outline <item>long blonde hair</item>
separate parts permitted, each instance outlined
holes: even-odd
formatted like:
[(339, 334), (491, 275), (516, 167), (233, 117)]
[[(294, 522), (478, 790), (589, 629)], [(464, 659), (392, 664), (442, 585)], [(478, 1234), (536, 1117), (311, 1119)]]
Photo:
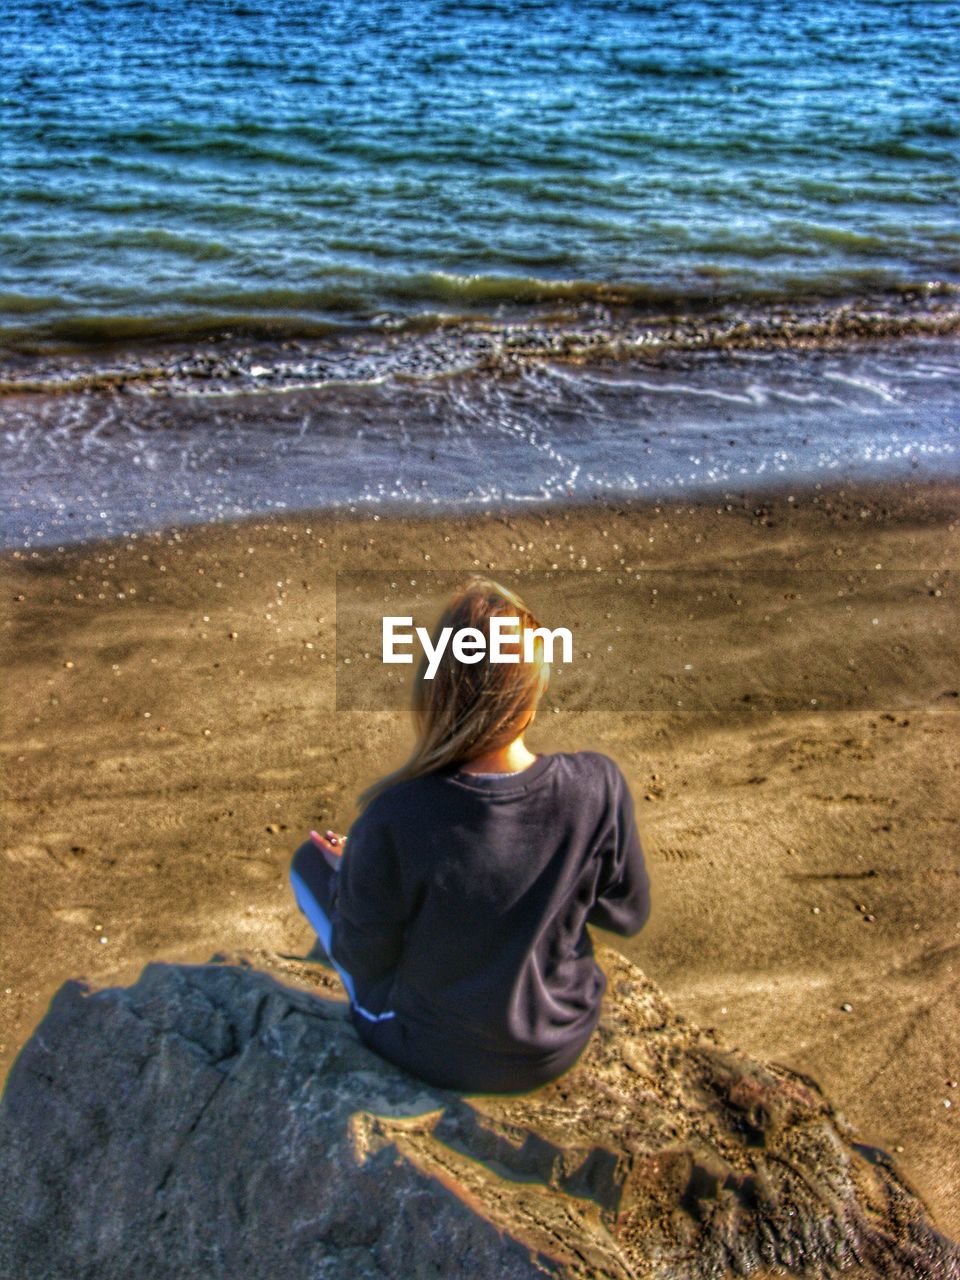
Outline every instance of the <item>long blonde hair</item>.
[[(388, 786), (476, 758), (509, 744), (525, 730), (547, 685), (550, 672), (538, 637), (534, 647), (534, 661), (524, 662), (523, 633), (540, 625), (530, 609), (514, 592), (489, 579), (473, 577), (450, 599), (432, 635), (434, 647), (444, 627), (451, 627), (454, 634), (462, 628), (475, 628), (484, 635), (488, 649), (481, 661), (468, 664), (457, 659), (448, 643), (432, 681), (425, 678), (427, 659), (425, 654), (415, 674), (412, 710), (418, 740), (412, 754), (399, 769), (375, 782), (357, 800), (361, 809)], [(516, 663), (489, 662), (489, 622), (495, 616), (519, 618), (520, 661)]]

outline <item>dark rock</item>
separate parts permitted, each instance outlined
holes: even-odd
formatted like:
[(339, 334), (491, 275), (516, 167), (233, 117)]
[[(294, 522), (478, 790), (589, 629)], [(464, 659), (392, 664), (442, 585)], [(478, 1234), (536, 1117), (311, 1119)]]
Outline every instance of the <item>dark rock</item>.
[(356, 1038), (333, 972), (265, 954), (206, 966), (150, 965), (132, 988), (92, 991), (76, 981), (65, 985), (13, 1068), (0, 1110), (0, 1277), (11, 1280), (411, 1280), (424, 1277), (506, 1280), (550, 1276), (632, 1280), (717, 1280), (730, 1275), (959, 1280), (960, 1250), (939, 1234), (887, 1154), (857, 1142), (813, 1082), (779, 1065), (761, 1065), (676, 1016), (653, 984), (614, 951), (598, 951), (609, 982), (601, 1024), (579, 1063), (555, 1083), (527, 1095), (460, 1095), (423, 1084), (369, 1052)]

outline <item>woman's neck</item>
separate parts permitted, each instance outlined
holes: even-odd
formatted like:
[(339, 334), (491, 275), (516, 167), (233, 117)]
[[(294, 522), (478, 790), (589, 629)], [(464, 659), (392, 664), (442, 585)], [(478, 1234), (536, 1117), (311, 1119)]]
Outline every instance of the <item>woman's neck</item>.
[(512, 742), (501, 748), (472, 759), (461, 766), (462, 771), (472, 773), (505, 773), (520, 772), (534, 763), (536, 755), (528, 750), (521, 736)]

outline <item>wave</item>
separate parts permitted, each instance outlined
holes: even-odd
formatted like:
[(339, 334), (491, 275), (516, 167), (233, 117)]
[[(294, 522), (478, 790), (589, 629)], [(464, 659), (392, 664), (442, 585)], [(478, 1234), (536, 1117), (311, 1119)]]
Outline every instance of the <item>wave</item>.
[[(189, 315), (167, 314), (152, 315), (115, 313), (66, 315), (36, 326), (8, 324), (0, 327), (0, 348), (26, 355), (153, 342), (225, 341), (237, 336), (267, 339), (325, 336), (343, 327), (335, 322), (298, 316), (292, 324), (289, 315), (261, 315), (245, 312), (205, 312), (199, 310)], [(9, 310), (30, 313), (29, 299), (15, 299)]]
[[(825, 270), (816, 275), (782, 274), (744, 288), (742, 272), (734, 266), (703, 265), (684, 288), (654, 281), (606, 281), (437, 271), (408, 274), (372, 272), (368, 268), (340, 266), (337, 279), (295, 286), (181, 288), (151, 310), (127, 309), (121, 292), (113, 309), (84, 312), (69, 300), (14, 291), (0, 294), (0, 316), (33, 318), (28, 322), (0, 321), (0, 349), (30, 354), (130, 342), (212, 340), (239, 336), (268, 339), (310, 337), (361, 327), (423, 328), (484, 319), (484, 314), (516, 313), (560, 306), (586, 311), (593, 307), (626, 313), (626, 319), (698, 316), (713, 312), (816, 305), (841, 307), (843, 314), (884, 312), (892, 317), (919, 300), (929, 307), (960, 298), (959, 282), (939, 279), (906, 282), (879, 268)], [(201, 245), (159, 232), (143, 232), (170, 251), (204, 252)], [(846, 236), (840, 229), (806, 228), (825, 242)], [(219, 245), (210, 242), (209, 253), (216, 257)], [(905, 313), (889, 323), (909, 322)], [(735, 241), (726, 246), (734, 254)]]
[(207, 316), (179, 325), (173, 343), (164, 318), (130, 317), (81, 318), (71, 335), (76, 341), (72, 350), (20, 351), (0, 361), (0, 395), (120, 390), (195, 395), (273, 392), (392, 378), (423, 380), (465, 373), (497, 374), (545, 364), (660, 362), (691, 353), (852, 348), (871, 343), (950, 337), (960, 334), (960, 285), (926, 285), (888, 297), (882, 305), (851, 304), (679, 310), (654, 315), (647, 309), (598, 305), (526, 309), (503, 321), (475, 315), (383, 315), (350, 325), (318, 322), (311, 328), (298, 319), (294, 327), (283, 317), (235, 316), (226, 330)]

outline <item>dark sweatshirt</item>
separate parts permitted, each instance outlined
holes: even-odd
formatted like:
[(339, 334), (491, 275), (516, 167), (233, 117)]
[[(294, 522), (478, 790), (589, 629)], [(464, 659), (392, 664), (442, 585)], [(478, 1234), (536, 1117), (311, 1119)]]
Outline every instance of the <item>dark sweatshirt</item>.
[(476, 776), (451, 768), (395, 785), (376, 797), (353, 825), (334, 886), (331, 948), (335, 960), (354, 978), (353, 1020), (362, 1039), (378, 1052), (426, 1080), (453, 1089), (506, 1092), (529, 1089), (559, 1075), (575, 1062), (596, 1026), (606, 979), (594, 960), (587, 922), (629, 937), (641, 928), (649, 914), (649, 887), (629, 790), (615, 762), (599, 753), (540, 755), (528, 769), (514, 775)]

